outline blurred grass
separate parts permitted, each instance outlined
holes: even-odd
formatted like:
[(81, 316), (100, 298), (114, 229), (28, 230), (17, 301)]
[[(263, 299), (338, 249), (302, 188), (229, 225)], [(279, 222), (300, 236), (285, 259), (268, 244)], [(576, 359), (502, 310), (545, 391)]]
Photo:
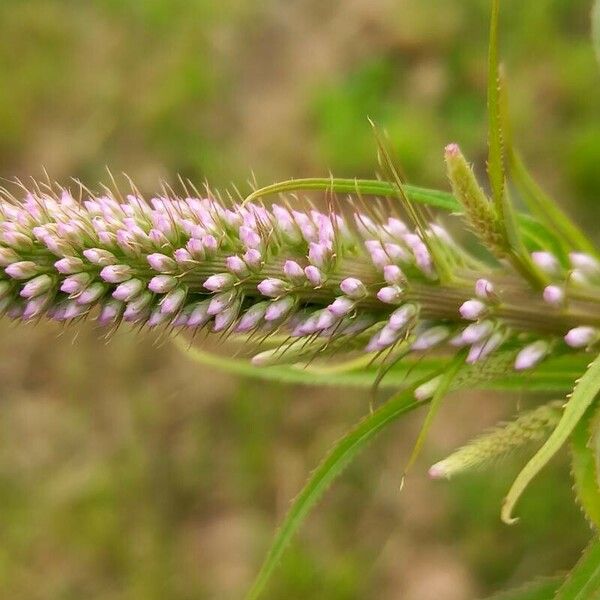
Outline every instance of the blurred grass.
[[(88, 185), (106, 179), (105, 168), (129, 174), (144, 191), (156, 190), (162, 177), (174, 182), (176, 174), (221, 186), (245, 183), (253, 169), (260, 183), (308, 175), (371, 176), (377, 164), (367, 115), (386, 128), (411, 182), (445, 187), (441, 150), (447, 142), (457, 140), (480, 166), (485, 156), (485, 52), (488, 0), (350, 0), (345, 2), (204, 0), (4, 0), (0, 5), (0, 177), (42, 176), (44, 166), (53, 179), (82, 178)], [(308, 473), (335, 439), (367, 410), (367, 395), (284, 387), (234, 379), (198, 367), (150, 336), (121, 331), (106, 344), (91, 324), (77, 334), (44, 324), (18, 328), (0, 325), (0, 596), (19, 600), (239, 598), (255, 572), (274, 529)], [(462, 600), (571, 566), (589, 533), (571, 498), (566, 461), (558, 462), (535, 483), (522, 502), (520, 526), (508, 528), (498, 522), (500, 502), (519, 466), (516, 460), (445, 485), (426, 481), (425, 466), (484, 427), (516, 410), (516, 398), (469, 396), (450, 399), (438, 420), (424, 456), (400, 495), (399, 477), (419, 425), (420, 414), (386, 432), (327, 495), (287, 555), (269, 591), (268, 598)], [(543, 0), (503, 4), (503, 49), (509, 76), (515, 137), (541, 181), (583, 223), (595, 223), (600, 182), (600, 85), (588, 32), (589, 1)]]

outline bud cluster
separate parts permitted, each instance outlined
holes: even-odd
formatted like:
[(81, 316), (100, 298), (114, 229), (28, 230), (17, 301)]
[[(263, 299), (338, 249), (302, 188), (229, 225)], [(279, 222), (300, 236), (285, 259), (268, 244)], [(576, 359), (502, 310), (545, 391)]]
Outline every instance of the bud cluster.
[[(58, 195), (29, 192), (23, 200), (0, 199), (0, 311), (10, 318), (28, 321), (46, 317), (63, 323), (91, 315), (104, 327), (126, 322), (152, 327), (162, 326), (193, 331), (206, 328), (216, 332), (269, 335), (278, 331), (294, 339), (335, 341), (334, 348), (349, 348), (378, 353), (401, 344), (408, 350), (423, 352), (444, 344), (449, 348), (469, 346), (467, 361), (472, 363), (484, 358), (509, 340), (527, 338), (514, 363), (517, 370), (535, 367), (562, 335), (569, 348), (584, 348), (597, 342), (597, 315), (571, 314), (565, 304), (567, 284), (587, 288), (600, 280), (600, 267), (590, 256), (572, 255), (572, 268), (566, 276), (557, 261), (548, 253), (534, 253), (531, 260), (558, 279), (538, 298), (518, 280), (498, 286), (491, 279), (506, 281), (510, 274), (502, 267), (485, 279), (443, 228), (436, 224), (420, 235), (395, 216), (379, 220), (357, 211), (349, 217), (310, 208), (302, 211), (285, 204), (224, 204), (212, 198), (157, 197), (147, 201), (134, 194), (122, 200), (106, 195), (78, 201), (65, 190)], [(455, 282), (440, 284), (429, 243), (434, 239), (446, 247), (445, 255), (456, 275)], [(556, 314), (555, 320), (540, 319), (539, 305)], [(515, 288), (518, 294), (530, 294), (526, 303), (510, 301)]]

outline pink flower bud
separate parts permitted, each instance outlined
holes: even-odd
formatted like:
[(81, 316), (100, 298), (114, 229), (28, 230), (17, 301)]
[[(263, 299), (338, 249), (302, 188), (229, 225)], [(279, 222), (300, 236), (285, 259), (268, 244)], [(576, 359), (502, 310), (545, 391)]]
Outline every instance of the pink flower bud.
[(263, 295), (269, 297), (276, 298), (286, 293), (287, 288), (285, 282), (279, 279), (273, 278), (267, 278), (259, 283), (257, 286), (258, 291)]
[(552, 306), (560, 306), (564, 303), (565, 295), (563, 288), (557, 285), (549, 285), (544, 288), (543, 293), (543, 297), (544, 301)]
[(479, 342), (490, 335), (493, 329), (493, 323), (488, 320), (477, 323), (474, 323), (466, 327), (462, 333), (461, 337), (465, 344), (473, 344)]
[(207, 312), (210, 316), (214, 316), (224, 310), (235, 300), (236, 296), (235, 291), (228, 291), (219, 293), (212, 297), (209, 304)]
[(226, 264), (229, 271), (234, 274), (239, 278), (243, 278), (248, 276), (250, 272), (247, 265), (243, 259), (236, 255), (226, 257)]
[(177, 265), (175, 261), (170, 257), (161, 253), (153, 253), (147, 256), (147, 260), (151, 268), (156, 271), (160, 273), (168, 273), (173, 272), (177, 269)]
[(157, 275), (151, 279), (148, 285), (148, 289), (153, 292), (159, 294), (163, 294), (168, 292), (177, 286), (178, 282), (176, 278), (172, 276), (168, 275)]
[(20, 262), (13, 263), (5, 267), (5, 273), (14, 279), (24, 280), (28, 279), (34, 276), (38, 273), (38, 267), (35, 262), (29, 261), (18, 261)]
[(180, 248), (175, 250), (173, 255), (175, 260), (179, 265), (186, 266), (190, 266), (189, 263), (192, 263), (194, 260), (192, 256), (188, 250), (184, 248)]
[(283, 270), (286, 277), (296, 283), (303, 281), (305, 278), (304, 270), (296, 261), (290, 260), (286, 260), (283, 267)]
[(166, 294), (162, 299), (160, 303), (160, 312), (168, 314), (174, 314), (180, 309), (185, 301), (187, 294), (187, 290), (183, 287), (177, 287)]
[(212, 235), (206, 235), (201, 238), (202, 245), (206, 255), (211, 256), (218, 250), (218, 243), (216, 238)]
[(192, 257), (194, 259), (199, 261), (204, 259), (205, 255), (205, 247), (203, 243), (200, 239), (195, 238), (191, 238), (186, 245), (186, 249)]
[(550, 346), (548, 342), (541, 340), (539, 340), (530, 344), (521, 350), (517, 355), (514, 366), (517, 371), (533, 368), (542, 361), (549, 352)]
[(127, 304), (123, 315), (123, 319), (128, 322), (135, 323), (146, 319), (150, 311), (150, 306), (153, 299), (152, 295), (148, 292), (144, 292), (135, 299)]
[(127, 265), (108, 265), (102, 269), (100, 273), (100, 277), (109, 283), (120, 283), (125, 281), (131, 278), (133, 274), (133, 270)]
[(577, 269), (586, 275), (590, 275), (592, 276), (600, 274), (600, 262), (595, 258), (587, 254), (579, 252), (574, 252), (569, 254), (570, 261), (574, 269)]
[(88, 286), (91, 281), (92, 277), (89, 273), (79, 273), (70, 276), (64, 279), (59, 289), (65, 293), (72, 295), (80, 293)]
[(26, 303), (22, 314), (22, 318), (27, 321), (41, 315), (44, 311), (48, 305), (51, 299), (51, 296), (47, 294), (43, 294), (32, 298)]
[(492, 300), (495, 296), (494, 286), (488, 279), (481, 278), (476, 281), (475, 286), (475, 295), (484, 300)]
[(535, 265), (537, 265), (540, 269), (546, 273), (552, 275), (557, 275), (560, 271), (560, 264), (558, 260), (552, 253), (545, 251), (536, 251), (531, 253), (531, 257)]
[(118, 285), (112, 294), (113, 299), (129, 302), (143, 290), (144, 286), (143, 282), (137, 279), (131, 279), (127, 281)]
[(255, 230), (250, 227), (244, 225), (239, 228), (239, 235), (240, 239), (244, 245), (248, 248), (260, 248), (262, 240), (259, 234)]
[(53, 286), (53, 280), (49, 275), (43, 274), (35, 277), (27, 282), (21, 291), (20, 296), (24, 298), (33, 298), (46, 292)]
[(573, 348), (582, 348), (590, 346), (597, 341), (599, 333), (597, 329), (587, 326), (579, 326), (568, 331), (564, 338), (566, 343)]
[(103, 304), (103, 305), (99, 315), (97, 319), (101, 325), (106, 326), (115, 322), (122, 315), (124, 308), (124, 304), (118, 301), (110, 300)]
[(399, 219), (395, 218), (389, 218), (387, 223), (386, 228), (390, 234), (394, 237), (398, 239), (402, 239), (402, 236), (408, 233), (408, 228), (404, 222)]
[(484, 359), (501, 345), (504, 340), (504, 334), (500, 332), (495, 332), (490, 337), (479, 342), (471, 346), (470, 350), (466, 359), (466, 364), (473, 364)]
[(290, 296), (286, 296), (282, 298), (269, 303), (264, 315), (264, 319), (269, 322), (278, 321), (288, 315), (295, 305), (294, 299)]
[(204, 301), (197, 304), (192, 310), (187, 320), (187, 326), (191, 328), (196, 328), (204, 326), (211, 318), (211, 316), (208, 312), (210, 302)]
[(77, 296), (76, 301), (79, 304), (91, 304), (95, 302), (103, 296), (106, 291), (106, 287), (100, 283), (95, 283), (90, 285)]
[(82, 271), (84, 267), (83, 261), (79, 258), (75, 257), (65, 257), (55, 262), (54, 265), (58, 272), (62, 274), (73, 274)]
[(171, 314), (163, 313), (159, 310), (154, 310), (150, 315), (146, 323), (147, 326), (151, 328), (159, 326), (167, 322), (171, 318)]
[(340, 284), (340, 288), (342, 292), (351, 298), (356, 299), (361, 299), (367, 295), (367, 291), (366, 287), (362, 281), (356, 278), (350, 277), (343, 280)]
[(247, 250), (243, 256), (244, 260), (250, 269), (255, 269), (253, 270), (259, 269), (262, 265), (262, 256), (259, 250), (252, 248)]
[(383, 273), (385, 281), (391, 285), (396, 285), (400, 283), (405, 280), (404, 274), (400, 268), (396, 265), (386, 265), (383, 269)]
[(114, 264), (117, 262), (116, 257), (110, 252), (106, 250), (97, 248), (93, 248), (89, 249), (83, 250), (83, 254), (88, 261), (94, 264), (102, 267)]
[(465, 302), (460, 306), (459, 311), (460, 315), (465, 319), (470, 320), (476, 320), (483, 316), (487, 310), (487, 306), (479, 300), (472, 299)]
[(318, 312), (318, 317), (315, 329), (316, 328), (317, 331), (321, 331), (329, 328), (335, 325), (340, 319), (335, 314), (328, 310), (322, 310)]
[(398, 331), (402, 330), (414, 320), (418, 313), (418, 307), (414, 304), (408, 303), (397, 309), (391, 314), (388, 322), (388, 326)]
[(240, 301), (231, 303), (227, 308), (217, 314), (214, 319), (214, 324), (213, 331), (216, 332), (224, 331), (234, 323), (238, 316), (240, 307)]
[(317, 287), (323, 284), (325, 280), (324, 276), (321, 272), (317, 267), (313, 265), (308, 265), (304, 270), (306, 277), (312, 286)]
[(398, 244), (394, 243), (384, 243), (384, 249), (389, 258), (396, 262), (408, 263), (411, 259), (409, 252), (403, 247)]
[(416, 351), (420, 351), (429, 349), (439, 344), (448, 338), (450, 334), (450, 329), (442, 325), (437, 326), (433, 326), (419, 334), (412, 345), (412, 349)]
[(308, 257), (311, 263), (318, 268), (322, 268), (326, 267), (331, 257), (331, 252), (329, 248), (326, 244), (322, 243), (311, 242), (309, 245), (309, 250)]
[(266, 302), (261, 302), (251, 306), (242, 316), (235, 330), (241, 333), (246, 333), (256, 328), (260, 324), (264, 317), (268, 303)]
[(342, 296), (335, 299), (327, 308), (334, 316), (340, 318), (345, 316), (353, 310), (355, 306), (355, 302), (351, 299), (347, 297)]
[(203, 285), (207, 289), (213, 292), (219, 292), (232, 288), (236, 281), (236, 278), (232, 274), (228, 273), (219, 273), (211, 276), (207, 278)]
[(5, 247), (0, 247), (0, 267), (6, 267), (12, 263), (19, 261), (19, 255), (13, 250), (9, 248)]
[(377, 293), (377, 298), (382, 302), (388, 304), (397, 304), (401, 302), (403, 298), (403, 289), (398, 286), (388, 286), (380, 289)]

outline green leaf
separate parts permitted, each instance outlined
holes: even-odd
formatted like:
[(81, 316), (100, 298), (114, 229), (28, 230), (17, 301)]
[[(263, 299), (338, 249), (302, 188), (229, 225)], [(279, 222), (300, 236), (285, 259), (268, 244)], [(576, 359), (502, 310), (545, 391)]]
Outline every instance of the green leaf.
[(523, 161), (517, 151), (510, 149), (509, 154), (509, 162), (512, 176), (517, 187), (529, 209), (540, 221), (546, 224), (547, 230), (555, 231), (559, 234), (555, 239), (561, 240), (563, 246), (567, 244), (567, 250), (577, 250), (597, 255), (597, 250), (595, 246), (559, 206), (555, 201), (548, 196), (529, 173)]
[[(341, 369), (336, 369), (335, 364), (329, 364), (325, 367), (280, 366), (262, 367), (253, 366), (247, 359), (238, 359), (222, 356), (191, 345), (183, 337), (173, 337), (172, 342), (177, 349), (188, 358), (198, 363), (227, 373), (259, 380), (313, 386), (339, 386), (371, 388), (380, 372), (377, 367), (364, 367), (361, 360), (357, 360), (355, 364), (360, 368), (349, 370), (346, 362)], [(482, 378), (482, 372), (474, 370), (475, 365), (462, 371), (456, 379), (470, 381), (471, 386), (481, 389), (515, 391), (542, 391), (564, 393), (572, 389), (572, 382), (584, 372), (588, 358), (584, 355), (570, 355), (545, 361), (536, 369), (524, 376), (509, 369), (493, 370)], [(396, 389), (409, 386), (416, 381), (445, 366), (449, 360), (442, 357), (427, 357), (421, 358), (407, 357), (392, 367), (378, 385), (382, 389)], [(515, 353), (494, 353), (494, 361), (509, 360)], [(486, 361), (486, 365), (494, 364)]]
[(504, 144), (502, 130), (499, 84), (498, 53), (498, 28), (500, 4), (500, 0), (493, 0), (490, 24), (488, 64), (487, 102), (488, 106), (488, 143), (489, 147), (488, 162), (488, 174), (497, 216), (503, 221), (505, 216), (504, 189), (505, 176), (504, 161)]
[(442, 401), (448, 392), (459, 371), (465, 367), (464, 358), (464, 353), (459, 353), (445, 371), (436, 387), (426, 416), (410, 456), (405, 467), (404, 472), (406, 474), (415, 462), (419, 455), (432, 425), (435, 417), (439, 411)]
[[(303, 191), (317, 191), (364, 196), (398, 197), (400, 192), (395, 184), (389, 182), (377, 180), (333, 178), (307, 178), (288, 180), (272, 184), (256, 190), (246, 197), (244, 203), (271, 195), (281, 193)], [(529, 250), (555, 248), (560, 247), (560, 243), (554, 234), (529, 215), (518, 214), (517, 219), (521, 232)], [(451, 212), (461, 212), (461, 206), (450, 193), (403, 184), (402, 189), (410, 201)]]
[(498, 593), (486, 600), (552, 600), (564, 579), (563, 577), (553, 577), (551, 578), (546, 578), (536, 581), (528, 583), (516, 589)]
[(592, 10), (592, 38), (597, 58), (600, 64), (600, 0), (596, 0), (596, 1)]
[(575, 387), (571, 397), (566, 406), (560, 422), (542, 447), (527, 464), (515, 480), (504, 502), (502, 509), (502, 520), (507, 523), (513, 523), (512, 512), (517, 501), (529, 483), (562, 446), (573, 431), (593, 401), (600, 390), (600, 355), (598, 355), (590, 365)]
[(600, 598), (600, 541), (595, 537), (587, 547), (583, 555), (555, 596), (555, 600), (592, 600)]
[(422, 404), (414, 398), (413, 391), (407, 390), (395, 396), (380, 408), (362, 421), (336, 444), (324, 460), (311, 475), (299, 495), (294, 501), (275, 538), (259, 573), (247, 596), (247, 600), (254, 600), (261, 595), (286, 546), (321, 495), (361, 449), (380, 431), (401, 416), (413, 410)]
[(596, 529), (600, 531), (600, 490), (598, 486), (598, 477), (595, 453), (595, 448), (590, 444), (591, 426), (595, 416), (591, 413), (583, 418), (574, 430), (571, 439), (571, 467), (576, 497), (587, 519)]
[[(400, 192), (395, 184), (385, 181), (376, 180), (333, 178), (304, 178), (282, 181), (257, 189), (245, 198), (244, 203), (249, 202), (270, 195), (281, 193), (297, 191), (326, 191), (345, 194), (356, 194), (369, 196), (398, 197)], [(451, 211), (459, 210), (460, 206), (451, 194), (442, 191), (434, 190), (403, 184), (402, 188), (409, 199), (413, 202)]]

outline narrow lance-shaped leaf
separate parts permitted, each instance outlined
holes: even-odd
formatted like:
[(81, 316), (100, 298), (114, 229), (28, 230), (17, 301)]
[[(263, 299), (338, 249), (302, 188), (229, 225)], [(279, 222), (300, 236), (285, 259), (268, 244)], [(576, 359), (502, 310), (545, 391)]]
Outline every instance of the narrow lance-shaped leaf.
[(501, 515), (504, 522), (513, 524), (516, 520), (511, 516), (514, 506), (529, 483), (563, 445), (571, 434), (600, 390), (600, 354), (593, 361), (576, 385), (563, 413), (561, 420), (544, 445), (527, 464), (515, 480), (504, 502)]
[(600, 0), (596, 0), (592, 12), (592, 37), (595, 50), (598, 61), (600, 64)]
[(423, 404), (414, 398), (413, 391), (409, 390), (398, 394), (377, 410), (367, 417), (337, 443), (325, 459), (312, 474), (297, 498), (296, 498), (276, 535), (268, 554), (254, 583), (247, 596), (247, 600), (254, 600), (261, 595), (286, 546), (321, 495), (354, 457), (377, 433), (404, 414), (413, 410)]
[(498, 59), (498, 29), (500, 0), (493, 0), (491, 11), (488, 63), (488, 87), (487, 92), (489, 129), (488, 130), (488, 143), (489, 147), (488, 162), (488, 174), (497, 216), (503, 221), (505, 212), (504, 197), (504, 182), (505, 178), (504, 163), (504, 153), (500, 105)]
[(434, 389), (433, 393), (426, 417), (424, 421), (410, 456), (405, 467), (404, 472), (406, 475), (418, 457), (433, 423), (435, 417), (438, 413), (441, 406), (442, 401), (450, 389), (458, 373), (465, 365), (464, 361), (465, 353), (461, 352), (452, 360), (444, 374), (434, 381)]
[[(245, 203), (274, 194), (303, 191), (309, 192), (313, 191), (330, 192), (345, 194), (355, 194), (367, 196), (398, 197), (400, 192), (395, 184), (386, 181), (363, 179), (331, 178), (302, 178), (282, 181), (257, 189), (245, 198)], [(451, 194), (443, 191), (424, 188), (403, 183), (402, 188), (410, 201), (451, 212), (460, 211), (461, 206)], [(525, 239), (528, 243), (529, 249), (550, 248), (554, 250), (560, 246), (560, 241), (556, 236), (529, 215), (519, 213), (517, 217), (519, 226)]]

